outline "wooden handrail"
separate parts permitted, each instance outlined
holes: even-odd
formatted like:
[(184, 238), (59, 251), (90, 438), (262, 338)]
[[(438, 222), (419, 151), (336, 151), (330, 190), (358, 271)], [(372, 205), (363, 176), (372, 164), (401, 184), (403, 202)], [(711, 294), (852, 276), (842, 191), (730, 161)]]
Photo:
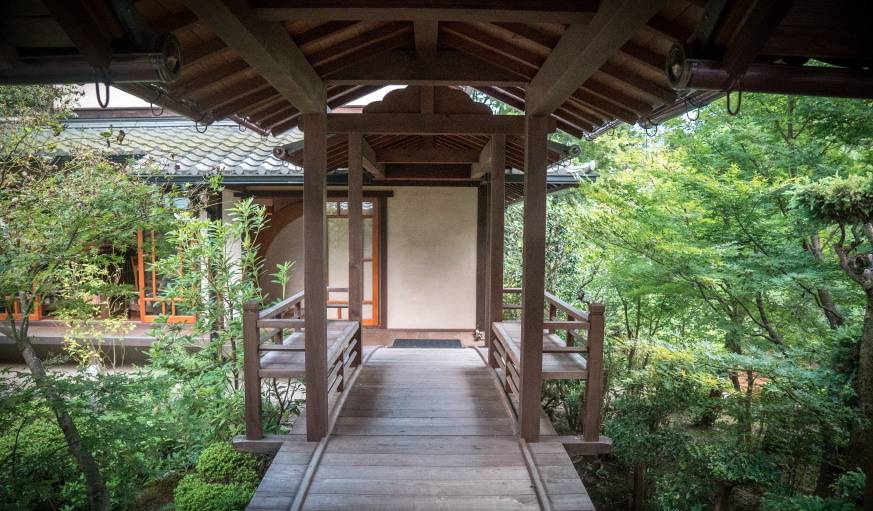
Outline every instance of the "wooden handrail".
[(553, 294), (547, 291), (544, 294), (547, 302), (552, 305), (561, 310), (567, 314), (580, 321), (588, 321), (588, 314), (585, 312), (575, 308), (568, 303), (563, 301)]
[(302, 290), (297, 293), (259, 312), (259, 319), (270, 319), (293, 307), (304, 300), (305, 292)]

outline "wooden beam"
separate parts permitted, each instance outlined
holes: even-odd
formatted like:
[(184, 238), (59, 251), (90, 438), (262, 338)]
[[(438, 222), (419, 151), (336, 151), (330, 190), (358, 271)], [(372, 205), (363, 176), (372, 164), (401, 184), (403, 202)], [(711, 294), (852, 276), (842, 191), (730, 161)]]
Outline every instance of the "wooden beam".
[(491, 170), (491, 164), (493, 160), (493, 155), (494, 137), (492, 137), (479, 153), (478, 160), (471, 166), (471, 178), (476, 179), (480, 178)]
[(305, 349), (307, 441), (318, 441), (326, 435), (328, 424), (327, 338), (326, 322), (327, 282), (326, 249), (326, 218), (325, 214), (326, 190), (326, 129), (325, 114), (302, 114), (309, 128), (304, 143), (304, 283), (306, 311), (305, 316)]
[(86, 4), (80, 0), (44, 0), (43, 2), (58, 23), (69, 38), (76, 46), (84, 59), (95, 68), (108, 68), (111, 58), (111, 40), (95, 19), (89, 14), (90, 10)]
[(526, 112), (531, 115), (545, 115), (554, 112), (577, 90), (662, 7), (666, 0), (617, 0), (602, 3), (599, 10), (589, 25), (571, 24), (532, 81), (527, 91)]
[(363, 301), (363, 214), (362, 210), (363, 196), (362, 150), (363, 138), (359, 133), (349, 134), (348, 143), (348, 212), (349, 274), (348, 294), (349, 306), (349, 320), (358, 322), (357, 343), (355, 349), (356, 354), (354, 364), (359, 366), (363, 359), (362, 319)]
[[(332, 133), (346, 133), (357, 132), (369, 134), (409, 134), (413, 135), (458, 134), (477, 134), (481, 135), (500, 134), (523, 136), (525, 132), (524, 117), (515, 115), (452, 114), (363, 113), (365, 114), (327, 114), (327, 130)], [(555, 126), (553, 121), (548, 123), (548, 128), (553, 131)], [(301, 128), (305, 130), (305, 125), (301, 124)]]
[(425, 52), (436, 52), (438, 45), (438, 22), (435, 20), (421, 20), (414, 22), (414, 34), (416, 51), (420, 53)]
[(376, 157), (375, 152), (368, 142), (362, 138), (362, 149), (363, 167), (377, 179), (385, 179), (385, 168), (384, 164), (378, 162)]
[(401, 2), (391, 2), (389, 6), (384, 2), (355, 2), (355, 6), (349, 6), (347, 2), (311, 0), (297, 1), (290, 8), (287, 2), (280, 0), (257, 0), (251, 3), (261, 19), (280, 21), (290, 20), (331, 21), (341, 20), (404, 21), (518, 22), (533, 23), (586, 23), (590, 21), (598, 4), (597, 0), (583, 0), (570, 3), (554, 0), (526, 3), (513, 1), (511, 7), (501, 0), (483, 0), (463, 2), (463, 7), (459, 7), (456, 0), (413, 0)]
[(519, 404), (519, 428), (522, 438), (528, 442), (537, 442), (539, 437), (541, 405), (544, 291), (547, 173), (547, 117), (526, 115), (526, 122), (524, 192), (522, 300), (520, 367), (521, 386)]
[[(746, 15), (742, 24), (737, 30), (733, 38), (729, 43), (724, 58), (724, 64), (731, 81), (742, 75), (764, 46), (772, 33), (779, 25), (794, 3), (794, 0), (758, 0)], [(726, 86), (731, 86), (730, 82)]]
[(481, 184), (477, 189), (477, 218), (476, 265), (476, 329), (487, 334), (489, 328), (487, 320), (488, 300), (488, 256), (488, 201), (489, 195), (487, 186)]
[(185, 5), (214, 30), (217, 36), (233, 49), (286, 99), (303, 113), (318, 113), (324, 111), (324, 84), (281, 24), (259, 21), (244, 0), (184, 0)]
[(385, 179), (390, 180), (461, 180), (466, 181), (470, 180), (470, 164), (442, 164), (438, 165), (428, 164), (419, 164), (412, 163), (408, 164), (386, 164)]
[(490, 165), (489, 188), (489, 218), (488, 239), (489, 259), (488, 263), (489, 275), (488, 289), (489, 295), (488, 302), (486, 338), (489, 354), (488, 360), (491, 367), (496, 367), (497, 363), (494, 358), (492, 323), (502, 320), (503, 302), (504, 242), (505, 177), (505, 153), (506, 137), (502, 135), (494, 135), (488, 145), (490, 154), (489, 161)]
[(378, 54), (352, 65), (325, 74), (325, 82), (329, 85), (441, 85), (480, 85), (527, 86), (527, 80), (515, 73), (511, 72), (458, 51), (446, 51), (418, 53), (398, 50)]
[(376, 158), (377, 162), (394, 163), (464, 163), (469, 164), (474, 163), (478, 163), (480, 159), (480, 151), (476, 149), (464, 149), (436, 147), (424, 145), (425, 146), (405, 147), (394, 147), (382, 149), (376, 151)]

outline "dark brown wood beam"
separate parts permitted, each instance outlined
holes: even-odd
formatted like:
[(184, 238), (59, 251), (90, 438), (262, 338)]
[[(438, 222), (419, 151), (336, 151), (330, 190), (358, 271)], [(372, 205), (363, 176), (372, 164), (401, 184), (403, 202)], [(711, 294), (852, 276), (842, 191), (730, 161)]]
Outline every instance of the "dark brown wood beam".
[(617, 0), (613, 2), (603, 2), (594, 18), (589, 25), (570, 25), (566, 32), (532, 81), (528, 91), (526, 106), (528, 115), (545, 115), (553, 112), (589, 78), (650, 19), (660, 10), (666, 0)]
[(742, 23), (729, 43), (724, 58), (724, 66), (731, 80), (733, 80), (742, 75), (764, 46), (771, 35), (794, 4), (794, 0), (758, 0), (746, 15)]
[(470, 164), (441, 164), (437, 165), (431, 164), (385, 164), (385, 175), (384, 179), (389, 180), (399, 179), (404, 180), (459, 180), (470, 181)]
[(185, 5), (202, 20), (210, 25), (218, 37), (231, 47), (287, 100), (303, 113), (323, 113), (325, 101), (324, 96), (324, 84), (281, 24), (260, 21), (255, 17), (255, 13), (242, 2), (235, 0), (212, 1), (208, 0), (184, 0)]
[(506, 137), (502, 135), (494, 135), (487, 146), (490, 150), (489, 161), (489, 209), (488, 248), (489, 252), (488, 261), (488, 282), (487, 287), (489, 296), (488, 300), (486, 340), (488, 347), (488, 363), (490, 367), (496, 367), (493, 339), (492, 323), (502, 321), (503, 303), (504, 251), (504, 234), (505, 220), (504, 216), (505, 200), (505, 172), (506, 162), (505, 157)]
[(390, 85), (429, 85), (434, 86), (457, 85), (501, 85), (526, 86), (527, 81), (516, 74), (458, 51), (424, 52), (392, 51), (372, 56), (349, 66), (325, 75), (325, 83), (330, 85), (349, 84)]
[(476, 224), (477, 228), (476, 255), (476, 329), (487, 334), (490, 329), (487, 321), (488, 299), (488, 259), (489, 255), (488, 248), (488, 188), (484, 185), (477, 187), (477, 217)]
[(386, 175), (385, 169), (385, 165), (377, 161), (374, 149), (371, 146), (365, 139), (362, 139), (362, 149), (363, 167), (377, 179), (385, 179)]
[(310, 0), (296, 1), (292, 7), (282, 0), (258, 0), (251, 3), (261, 18), (274, 21), (295, 20), (327, 21), (340, 20), (367, 20), (386, 21), (390, 20), (419, 21), (478, 21), (544, 23), (586, 23), (590, 21), (599, 3), (595, 0), (585, 0), (574, 2), (570, 8), (566, 2), (551, 0), (527, 3), (513, 2), (511, 6), (499, 0), (484, 0), (464, 2), (461, 8), (455, 0), (412, 0), (392, 2), (356, 2), (351, 6), (347, 2)]
[(187, 66), (192, 65), (210, 57), (223, 53), (229, 50), (227, 46), (222, 40), (215, 38), (199, 44), (190, 48), (184, 49), (184, 65)]
[[(503, 115), (457, 114), (375, 114), (327, 114), (328, 131), (332, 133), (345, 133), (358, 132), (370, 134), (409, 134), (428, 135), (451, 134), (478, 134), (482, 135), (505, 134), (523, 136), (525, 132), (524, 118), (520, 116)], [(553, 120), (550, 125), (552, 132), (555, 127)]]
[(470, 164), (479, 162), (480, 155), (480, 151), (475, 149), (452, 149), (442, 148), (425, 145), (424, 146), (402, 147), (394, 147), (376, 150), (375, 157), (377, 162), (394, 163), (431, 163), (435, 164), (446, 163), (463, 163)]
[(66, 34), (75, 45), (87, 62), (96, 68), (108, 68), (112, 55), (111, 39), (99, 22), (92, 17), (85, 3), (79, 0), (44, 0), (43, 2)]
[(327, 240), (325, 209), (326, 193), (326, 123), (325, 114), (303, 114), (309, 129), (304, 144), (304, 282), (306, 311), (305, 318), (305, 366), (307, 391), (306, 416), (307, 441), (318, 441), (326, 435), (328, 426), (328, 397), (326, 308), (327, 296), (326, 290), (327, 284), (326, 246)]
[(363, 158), (362, 150), (363, 138), (360, 133), (349, 134), (348, 141), (348, 225), (349, 281), (348, 285), (349, 319), (358, 322), (357, 343), (355, 350), (355, 357), (354, 366), (359, 366), (363, 359), (362, 319), (363, 303), (363, 282), (364, 278), (363, 259), (363, 245), (364, 241), (362, 204), (363, 200), (363, 174), (362, 170)]
[(544, 290), (546, 237), (547, 151), (547, 117), (526, 115), (525, 163), (524, 186), (522, 300), (520, 363), (519, 434), (526, 442), (537, 442), (539, 437), (541, 406)]
[(417, 52), (433, 52), (437, 51), (438, 43), (438, 21), (434, 20), (421, 20), (414, 22), (414, 29), (415, 47)]
[(169, 15), (163, 18), (157, 20), (152, 23), (153, 28), (159, 33), (168, 32), (180, 32), (188, 29), (199, 23), (199, 19), (194, 13), (187, 9), (183, 9), (181, 12)]

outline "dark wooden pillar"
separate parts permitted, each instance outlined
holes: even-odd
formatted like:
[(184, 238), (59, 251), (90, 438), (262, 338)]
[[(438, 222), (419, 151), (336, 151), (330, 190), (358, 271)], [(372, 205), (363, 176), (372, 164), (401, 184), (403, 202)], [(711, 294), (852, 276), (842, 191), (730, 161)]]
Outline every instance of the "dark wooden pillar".
[(259, 374), (259, 345), (260, 341), (258, 325), (259, 303), (256, 299), (244, 303), (243, 313), (244, 373), (246, 438), (250, 440), (259, 440), (263, 438), (262, 422), (261, 381)]
[(361, 363), (363, 350), (362, 345), (363, 275), (363, 245), (362, 184), (363, 180), (362, 169), (362, 135), (358, 133), (349, 134), (348, 145), (348, 209), (349, 275), (348, 293), (349, 305), (349, 319), (359, 323), (355, 361), (353, 365), (357, 366)]
[(540, 403), (542, 375), (545, 243), (546, 221), (546, 179), (548, 123), (548, 116), (526, 116), (526, 129), (524, 191), (523, 247), (521, 367), (520, 434), (528, 442), (538, 442), (541, 407)]
[(305, 349), (307, 441), (317, 441), (324, 437), (327, 430), (328, 420), (326, 334), (327, 269), (326, 260), (326, 217), (325, 213), (326, 191), (326, 114), (302, 114), (305, 132), (304, 145), (304, 184), (303, 189), (304, 211), (304, 277), (305, 299)]
[(492, 154), (489, 176), (489, 260), (488, 264), (489, 274), (489, 305), (488, 309), (486, 338), (488, 342), (489, 360), (490, 367), (497, 367), (494, 356), (492, 323), (502, 320), (503, 300), (504, 244), (505, 178), (505, 135), (493, 135), (491, 141)]
[(487, 338), (489, 329), (487, 323), (488, 296), (488, 188), (484, 185), (480, 185), (477, 189), (477, 241), (476, 264), (476, 329), (484, 332)]

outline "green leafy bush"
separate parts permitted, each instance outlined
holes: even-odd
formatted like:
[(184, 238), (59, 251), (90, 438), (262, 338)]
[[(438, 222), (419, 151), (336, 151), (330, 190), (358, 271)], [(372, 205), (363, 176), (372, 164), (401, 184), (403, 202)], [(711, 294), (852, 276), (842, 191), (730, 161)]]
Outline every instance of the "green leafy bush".
[(857, 511), (859, 508), (855, 505), (838, 498), (828, 498), (824, 499), (817, 496), (802, 495), (788, 498), (772, 497), (765, 498), (762, 507), (762, 511)]
[(5, 431), (0, 438), (0, 457), (5, 460), (2, 466), (2, 479), (7, 482), (0, 484), (0, 501), (10, 509), (26, 509), (55, 508), (60, 503), (85, 499), (85, 490), (79, 482), (78, 471), (66, 451), (63, 437), (57, 425), (44, 419), (25, 421), (22, 427)]
[(197, 462), (196, 469), (201, 478), (212, 483), (237, 484), (252, 486), (256, 485), (258, 481), (258, 463), (256, 459), (248, 455), (235, 451), (230, 444), (222, 442), (213, 444), (204, 449)]
[(226, 484), (205, 482), (196, 474), (189, 474), (183, 478), (177, 486), (174, 495), (174, 502), (177, 511), (235, 511), (245, 509), (253, 494), (255, 488), (237, 484)]
[(174, 503), (178, 511), (232, 511), (244, 509), (250, 500), (259, 481), (258, 461), (253, 457), (237, 452), (227, 443), (215, 443), (205, 448), (198, 459), (195, 472), (184, 477), (174, 491)]

